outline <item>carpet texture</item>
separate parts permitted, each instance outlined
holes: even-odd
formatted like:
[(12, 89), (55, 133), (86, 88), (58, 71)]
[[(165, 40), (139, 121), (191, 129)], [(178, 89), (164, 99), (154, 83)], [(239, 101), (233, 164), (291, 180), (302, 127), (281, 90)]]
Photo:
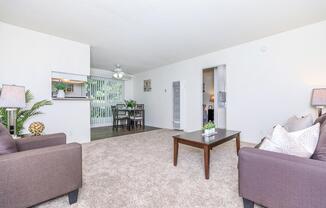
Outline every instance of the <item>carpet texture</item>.
[(157, 130), (148, 132), (100, 140), (83, 145), (83, 186), (79, 193), (78, 203), (70, 206), (68, 202), (68, 197), (64, 196), (39, 205), (38, 208), (88, 208), (119, 208), (123, 207), (132, 208), (175, 208), (179, 207), (186, 208), (209, 207), (220, 208), (239, 208), (243, 207), (241, 199), (238, 195), (238, 183), (237, 160), (235, 140), (216, 147), (211, 151), (210, 180), (205, 180), (204, 175), (203, 150), (183, 145), (179, 145), (178, 167), (173, 166), (173, 155), (172, 136), (181, 133), (173, 130)]

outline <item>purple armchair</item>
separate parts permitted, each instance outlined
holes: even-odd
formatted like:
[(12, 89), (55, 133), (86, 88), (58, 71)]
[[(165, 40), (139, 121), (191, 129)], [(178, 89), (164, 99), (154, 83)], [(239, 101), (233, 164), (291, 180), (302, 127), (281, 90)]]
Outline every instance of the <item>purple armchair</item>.
[(78, 190), (82, 185), (82, 152), (81, 145), (76, 143), (66, 144), (66, 134), (51, 134), (53, 135), (38, 136), (20, 139), (15, 140), (16, 145), (18, 152), (8, 154), (0, 155), (0, 208), (12, 208), (29, 207), (62, 195), (68, 194), (70, 204), (77, 202)]
[(321, 123), (321, 131), (317, 147), (312, 159), (304, 158), (247, 147), (240, 149), (238, 165), (239, 173), (239, 195), (243, 198), (244, 208), (253, 208), (255, 203), (270, 208), (325, 208), (326, 206), (326, 145), (326, 114), (325, 117), (315, 121)]

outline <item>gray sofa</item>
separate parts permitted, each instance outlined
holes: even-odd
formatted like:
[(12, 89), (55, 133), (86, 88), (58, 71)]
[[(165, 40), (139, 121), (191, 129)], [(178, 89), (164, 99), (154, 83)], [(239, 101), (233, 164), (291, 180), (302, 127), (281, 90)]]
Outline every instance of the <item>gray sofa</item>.
[(270, 208), (325, 208), (326, 206), (326, 145), (326, 115), (322, 118), (318, 118), (315, 123), (317, 122), (321, 123), (321, 131), (316, 151), (311, 159), (304, 158), (252, 148), (241, 148), (239, 154), (239, 193), (243, 200), (245, 208), (253, 208), (255, 203)]
[(78, 190), (82, 185), (82, 152), (81, 145), (76, 143), (66, 144), (66, 138), (65, 134), (51, 134), (53, 135), (38, 136), (20, 139), (15, 140), (16, 147), (18, 152), (0, 155), (0, 208), (18, 208), (29, 207), (62, 195), (68, 194), (70, 204), (76, 203), (78, 195)]

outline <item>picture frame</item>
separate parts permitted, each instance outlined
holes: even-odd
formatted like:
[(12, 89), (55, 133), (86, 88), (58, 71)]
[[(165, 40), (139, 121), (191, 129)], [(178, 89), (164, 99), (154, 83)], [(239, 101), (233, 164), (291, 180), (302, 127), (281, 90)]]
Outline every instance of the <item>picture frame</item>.
[(144, 92), (150, 92), (152, 88), (151, 87), (151, 81), (149, 78), (148, 80), (144, 80)]

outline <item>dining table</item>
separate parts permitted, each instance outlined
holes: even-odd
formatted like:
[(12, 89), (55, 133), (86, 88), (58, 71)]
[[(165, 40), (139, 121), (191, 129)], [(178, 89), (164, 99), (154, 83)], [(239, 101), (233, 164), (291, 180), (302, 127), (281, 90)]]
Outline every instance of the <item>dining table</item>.
[(130, 118), (134, 112), (136, 115), (136, 112), (143, 112), (141, 113), (142, 115), (142, 127), (144, 130), (145, 126), (145, 109), (141, 108), (133, 108), (135, 109), (129, 108), (118, 108), (117, 111), (118, 115), (120, 113), (118, 112), (123, 112), (127, 113), (129, 118), (128, 121), (128, 129), (130, 132), (130, 125), (131, 127), (130, 123), (131, 119)]

